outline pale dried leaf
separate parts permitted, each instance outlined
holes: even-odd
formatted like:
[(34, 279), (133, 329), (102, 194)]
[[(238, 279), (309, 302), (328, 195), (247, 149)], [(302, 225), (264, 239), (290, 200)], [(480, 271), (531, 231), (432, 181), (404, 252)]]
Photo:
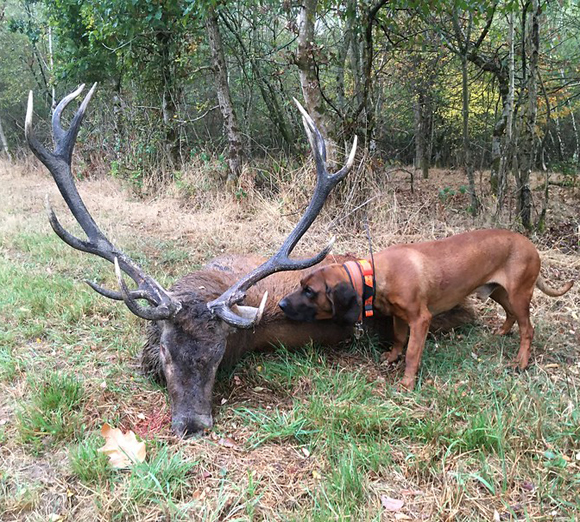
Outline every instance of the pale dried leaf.
[(231, 438), (225, 437), (227, 438), (222, 438), (218, 440), (218, 444), (224, 447), (229, 448), (237, 448), (237, 444)]
[(404, 501), (399, 499), (395, 499), (382, 495), (381, 498), (381, 503), (384, 509), (388, 511), (395, 512), (400, 510), (404, 506)]
[(101, 434), (105, 439), (107, 443), (97, 451), (102, 452), (109, 456), (111, 466), (116, 469), (122, 469), (130, 467), (135, 463), (144, 461), (146, 456), (145, 442), (138, 442), (134, 433), (130, 431), (125, 434), (118, 428), (113, 428), (107, 424), (104, 424), (101, 430)]

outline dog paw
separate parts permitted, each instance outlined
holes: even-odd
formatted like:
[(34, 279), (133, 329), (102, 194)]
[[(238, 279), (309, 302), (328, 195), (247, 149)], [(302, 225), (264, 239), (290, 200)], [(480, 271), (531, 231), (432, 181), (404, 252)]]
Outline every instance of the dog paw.
[(521, 357), (517, 356), (517, 357), (513, 359), (510, 365), (511, 368), (518, 371), (524, 371), (527, 367), (529, 363), (529, 358), (525, 357)]
[(494, 332), (495, 335), (502, 336), (506, 336), (511, 334), (512, 333), (511, 328), (506, 330), (504, 327), (498, 327)]
[(400, 357), (402, 352), (390, 350), (392, 351), (390, 351), (382, 354), (380, 358), (381, 363), (382, 362), (386, 362), (388, 364), (392, 364), (396, 362)]
[(399, 384), (398, 389), (401, 392), (409, 392), (413, 390), (415, 385), (415, 378), (413, 377), (406, 377), (405, 375)]

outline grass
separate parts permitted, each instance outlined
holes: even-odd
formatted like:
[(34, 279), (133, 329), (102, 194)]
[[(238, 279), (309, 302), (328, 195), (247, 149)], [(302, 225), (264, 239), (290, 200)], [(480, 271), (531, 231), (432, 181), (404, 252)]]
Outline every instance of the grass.
[(36, 454), (46, 449), (50, 445), (60, 442), (73, 441), (79, 434), (82, 422), (82, 404), (84, 400), (82, 384), (74, 376), (58, 373), (51, 373), (39, 377), (32, 377), (28, 379), (28, 384), (31, 389), (28, 396), (28, 400), (24, 402), (16, 414), (17, 425), (21, 440), (25, 445), (30, 446), (31, 451)]
[[(114, 285), (114, 277), (108, 264), (74, 252), (49, 231), (42, 213), (42, 199), (32, 212), (27, 204), (31, 187), (44, 192), (49, 182), (32, 175), (5, 177), (9, 202), (0, 211), (0, 285), (0, 514), (0, 520), (117, 520), (312, 520), (492, 520), (496, 511), (503, 520), (574, 520), (580, 518), (580, 378), (574, 317), (579, 292), (574, 288), (570, 301), (534, 299), (536, 334), (532, 367), (524, 372), (513, 371), (508, 363), (517, 350), (518, 335), (499, 338), (490, 333), (497, 316), (494, 306), (481, 305), (482, 323), (428, 340), (415, 392), (403, 394), (395, 389), (403, 366), (387, 367), (378, 361), (382, 350), (373, 339), (364, 338), (334, 351), (312, 346), (291, 353), (279, 348), (272, 353), (248, 355), (233, 371), (221, 372), (215, 391), (215, 427), (206, 438), (185, 442), (173, 438), (169, 428), (169, 411), (164, 391), (138, 374), (135, 358), (142, 342), (143, 324), (118, 304), (99, 297), (82, 282), (83, 277)], [(152, 222), (151, 202), (128, 202), (121, 192), (84, 182), (80, 192), (95, 196), (90, 208), (102, 207), (107, 211), (95, 218), (155, 276), (167, 283), (230, 246), (234, 252), (238, 241), (251, 241), (247, 251), (267, 251), (278, 231), (265, 238), (233, 228), (228, 236), (188, 237), (194, 227), (188, 221), (163, 229), (166, 220)], [(134, 430), (147, 444), (148, 460), (129, 471), (114, 472), (98, 449), (105, 443), (98, 433), (103, 423)], [(247, 223), (253, 212), (238, 201), (222, 209), (233, 223)], [(565, 273), (578, 259), (550, 254), (550, 263)], [(399, 513), (385, 511), (380, 502), (384, 496), (405, 501)], [(205, 199), (192, 219), (214, 224), (207, 211)], [(364, 250), (356, 238), (343, 249)], [(132, 219), (138, 225), (124, 229), (117, 224)], [(265, 201), (262, 209), (271, 222), (271, 209)], [(247, 201), (258, 205), (249, 189)], [(411, 228), (416, 211), (406, 221)]]

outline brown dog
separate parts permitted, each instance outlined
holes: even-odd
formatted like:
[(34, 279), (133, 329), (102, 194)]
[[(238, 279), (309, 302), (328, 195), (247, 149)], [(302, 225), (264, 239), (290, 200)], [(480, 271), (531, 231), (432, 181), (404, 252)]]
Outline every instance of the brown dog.
[[(535, 247), (525, 236), (506, 230), (480, 230), (456, 235), (442, 240), (392, 246), (374, 255), (374, 311), (381, 315), (394, 317), (394, 344), (386, 359), (393, 363), (401, 354), (410, 328), (405, 370), (402, 387), (413, 389), (431, 319), (435, 315), (451, 309), (473, 292), (484, 298), (490, 297), (502, 306), (506, 313), (506, 319), (498, 334), (507, 334), (517, 320), (520, 332), (520, 347), (514, 362), (523, 370), (528, 364), (534, 331), (529, 318), (529, 307), (535, 286), (549, 296), (560, 296), (572, 288), (573, 282), (567, 283), (558, 290), (548, 288), (540, 273), (540, 257)], [(362, 318), (363, 300), (361, 293), (363, 273), (346, 265), (332, 264), (313, 271), (301, 281), (301, 289), (285, 297), (279, 304), (289, 318), (300, 321), (312, 321), (332, 318), (347, 323), (355, 323)]]

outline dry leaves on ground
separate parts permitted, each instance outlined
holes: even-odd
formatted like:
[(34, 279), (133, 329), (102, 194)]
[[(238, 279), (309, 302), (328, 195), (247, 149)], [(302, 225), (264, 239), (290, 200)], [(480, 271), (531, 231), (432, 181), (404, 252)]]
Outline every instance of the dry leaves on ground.
[(101, 430), (101, 435), (105, 438), (106, 442), (104, 446), (97, 450), (109, 456), (111, 466), (116, 469), (123, 469), (131, 467), (135, 463), (144, 461), (146, 456), (145, 442), (138, 442), (133, 430), (123, 434), (121, 430), (117, 428), (113, 428), (105, 423)]

